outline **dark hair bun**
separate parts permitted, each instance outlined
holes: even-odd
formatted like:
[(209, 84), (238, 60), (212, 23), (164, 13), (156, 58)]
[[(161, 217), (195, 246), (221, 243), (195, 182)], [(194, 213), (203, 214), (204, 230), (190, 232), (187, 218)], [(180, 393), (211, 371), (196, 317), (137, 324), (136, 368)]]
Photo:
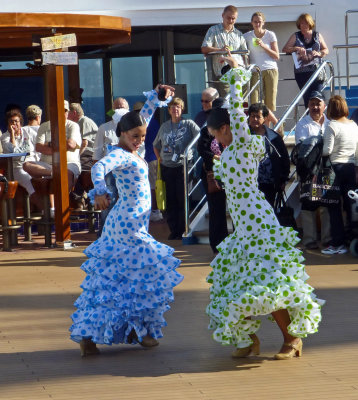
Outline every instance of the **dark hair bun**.
[(137, 111), (130, 111), (122, 117), (118, 124), (117, 123), (116, 134), (119, 138), (120, 137), (122, 132), (125, 132), (135, 128), (146, 124), (146, 121), (144, 117)]
[(227, 109), (225, 108), (213, 108), (210, 113), (207, 119), (207, 126), (214, 129), (219, 129), (221, 126), (226, 125), (230, 125), (230, 115)]

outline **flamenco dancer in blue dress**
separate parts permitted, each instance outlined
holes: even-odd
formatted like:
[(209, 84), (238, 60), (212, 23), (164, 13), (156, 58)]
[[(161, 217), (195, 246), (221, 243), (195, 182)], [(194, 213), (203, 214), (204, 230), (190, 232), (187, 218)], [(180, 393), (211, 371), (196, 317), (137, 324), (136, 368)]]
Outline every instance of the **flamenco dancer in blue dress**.
[[(136, 152), (145, 139), (147, 125), (157, 106), (165, 106), (174, 90), (168, 86), (162, 85), (151, 92), (145, 93), (148, 99), (140, 113), (133, 111), (123, 116), (117, 127), (119, 142), (108, 155), (97, 162), (92, 169), (92, 177), (94, 188), (91, 194), (97, 208), (103, 210), (110, 204), (104, 178), (110, 171), (114, 175), (119, 194), (119, 198), (107, 217), (101, 236), (84, 251), (88, 259), (80, 268), (88, 274), (80, 287), (84, 290), (74, 304), (77, 308), (72, 317), (73, 323), (70, 329), (72, 341), (79, 342), (82, 356), (99, 353), (96, 344), (128, 343), (150, 347), (158, 345), (157, 339), (163, 337), (161, 329), (166, 323), (163, 314), (170, 309), (169, 303), (173, 301), (173, 287), (179, 284), (184, 277), (175, 270), (181, 262), (173, 256), (174, 249), (155, 240), (148, 232), (149, 219), (151, 208), (151, 195), (148, 177), (148, 165)], [(165, 92), (166, 101), (159, 101), (157, 94), (158, 89)]]

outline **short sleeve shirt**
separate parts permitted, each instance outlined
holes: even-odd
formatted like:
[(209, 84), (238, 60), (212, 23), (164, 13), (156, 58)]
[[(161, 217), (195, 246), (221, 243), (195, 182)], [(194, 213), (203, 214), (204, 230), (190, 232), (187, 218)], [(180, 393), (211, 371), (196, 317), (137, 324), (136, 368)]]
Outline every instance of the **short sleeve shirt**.
[[(247, 46), (250, 51), (250, 63), (258, 65), (261, 70), (278, 69), (277, 64), (275, 60), (267, 54), (263, 48), (255, 44), (257, 38), (253, 30), (243, 34), (246, 40)], [(274, 32), (266, 30), (264, 35), (261, 39), (263, 43), (271, 48), (271, 43), (277, 42), (277, 38)]]
[(200, 133), (200, 128), (191, 120), (182, 120), (178, 123), (174, 123), (170, 120), (163, 123), (158, 132), (156, 139), (154, 140), (153, 145), (160, 153), (161, 163), (167, 167), (177, 167), (182, 165), (181, 158), (180, 156), (183, 155), (186, 148), (194, 137)]
[[(221, 23), (209, 28), (206, 34), (203, 42), (201, 47), (213, 47), (222, 48), (228, 46), (232, 51), (243, 50), (247, 50), (247, 47), (245, 39), (242, 33), (234, 27), (231, 31), (227, 32), (224, 28), (223, 24)], [(216, 54), (213, 58), (213, 70), (216, 76), (221, 76), (221, 70), (224, 65), (223, 63), (220, 63), (220, 56)], [(233, 55), (237, 60), (239, 64), (244, 64), (241, 55)]]
[[(82, 141), (81, 136), (80, 129), (78, 124), (70, 120), (66, 120), (65, 128), (66, 130), (66, 139), (71, 139), (75, 141), (78, 147), (73, 151), (67, 151), (67, 162), (76, 164), (80, 167), (79, 149)], [(51, 129), (50, 120), (40, 125), (37, 135), (36, 139), (36, 143), (43, 144), (51, 142)], [(41, 154), (40, 162), (42, 161), (52, 165), (52, 155)]]

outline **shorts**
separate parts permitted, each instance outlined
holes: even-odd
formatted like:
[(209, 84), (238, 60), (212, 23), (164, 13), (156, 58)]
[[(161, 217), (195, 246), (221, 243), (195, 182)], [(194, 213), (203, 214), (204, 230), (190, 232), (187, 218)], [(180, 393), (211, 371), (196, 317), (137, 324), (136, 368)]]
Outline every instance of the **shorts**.
[[(78, 164), (74, 163), (68, 163), (67, 166), (68, 170), (72, 172), (74, 175), (74, 179), (77, 180), (81, 172), (81, 169)], [(47, 170), (51, 171), (52, 173), (52, 165), (42, 161), (41, 161), (34, 162), (34, 163), (41, 166)]]

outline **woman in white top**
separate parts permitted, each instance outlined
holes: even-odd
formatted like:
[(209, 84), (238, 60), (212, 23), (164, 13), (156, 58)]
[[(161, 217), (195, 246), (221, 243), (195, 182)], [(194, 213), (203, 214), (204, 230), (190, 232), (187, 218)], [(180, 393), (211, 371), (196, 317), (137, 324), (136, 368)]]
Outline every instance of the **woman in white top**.
[[(278, 69), (276, 61), (279, 60), (279, 53), (277, 39), (275, 33), (264, 28), (265, 22), (265, 15), (261, 12), (256, 12), (252, 15), (251, 22), (254, 29), (244, 34), (250, 54), (250, 63), (258, 65), (262, 72), (262, 83), (264, 95), (263, 99), (265, 104), (272, 112), (276, 111), (276, 102), (278, 79)], [(259, 102), (259, 90), (258, 86), (253, 92), (251, 96), (251, 104)], [(251, 87), (258, 81), (258, 72), (253, 72), (251, 80)]]
[[(334, 184), (340, 185), (341, 195), (343, 199), (343, 207), (346, 212), (349, 226), (351, 225), (351, 201), (348, 196), (348, 190), (356, 190), (356, 171), (358, 164), (358, 127), (356, 123), (348, 119), (349, 111), (346, 101), (340, 96), (333, 96), (329, 102), (327, 110), (327, 115), (330, 121), (325, 131), (323, 139), (324, 139), (323, 156), (328, 156), (333, 166), (336, 177)], [(332, 242), (328, 248), (322, 250), (322, 254), (342, 254), (348, 251), (345, 246), (345, 230), (342, 212), (340, 203), (329, 206)]]
[[(39, 161), (39, 154), (35, 151), (36, 135), (36, 130), (33, 130), (30, 126), (22, 127), (23, 123), (23, 117), (20, 111), (14, 109), (7, 112), (6, 114), (7, 130), (1, 137), (1, 142), (4, 153), (30, 153), (26, 158), (26, 161)], [(23, 167), (24, 161), (20, 156), (13, 159), (13, 168), (14, 178), (28, 193), (30, 197), (30, 200), (40, 211), (43, 207), (42, 199), (35, 191), (31, 182), (32, 177), (28, 173), (24, 171)]]

